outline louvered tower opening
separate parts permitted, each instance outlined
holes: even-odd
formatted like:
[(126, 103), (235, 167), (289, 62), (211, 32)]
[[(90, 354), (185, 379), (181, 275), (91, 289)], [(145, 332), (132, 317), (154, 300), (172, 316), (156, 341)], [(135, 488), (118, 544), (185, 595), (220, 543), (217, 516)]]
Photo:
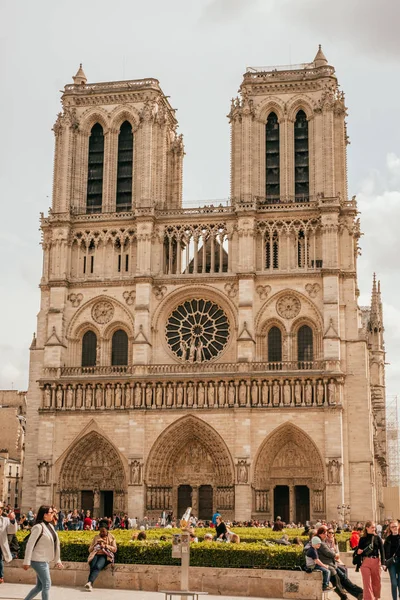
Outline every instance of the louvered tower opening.
[(97, 122), (92, 128), (89, 140), (88, 172), (87, 185), (87, 201), (86, 206), (87, 208), (86, 213), (100, 213), (102, 209), (103, 183), (104, 151), (104, 138), (102, 126)]
[(125, 121), (121, 126), (118, 139), (118, 157), (117, 180), (116, 208), (117, 212), (129, 210), (132, 208), (132, 186), (133, 164), (133, 135), (131, 123)]
[(269, 114), (266, 125), (266, 200), (272, 203), (279, 202), (280, 192), (280, 152), (279, 147), (280, 141), (279, 122), (276, 114), (272, 112)]
[(295, 196), (297, 201), (309, 201), (309, 151), (308, 128), (308, 123), (306, 115), (302, 109), (297, 113), (294, 128), (295, 160)]

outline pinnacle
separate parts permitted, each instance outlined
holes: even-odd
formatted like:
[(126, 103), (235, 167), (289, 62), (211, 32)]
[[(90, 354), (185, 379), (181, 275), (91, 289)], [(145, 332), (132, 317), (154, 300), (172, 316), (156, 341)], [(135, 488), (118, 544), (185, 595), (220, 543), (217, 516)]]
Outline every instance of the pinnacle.
[(75, 76), (73, 76), (73, 80), (75, 85), (85, 84), (87, 81), (87, 79), (82, 67), (82, 63), (81, 63), (77, 72)]
[(329, 64), (322, 50), (321, 44), (319, 44), (319, 48), (317, 53), (313, 61), (316, 67), (318, 67)]

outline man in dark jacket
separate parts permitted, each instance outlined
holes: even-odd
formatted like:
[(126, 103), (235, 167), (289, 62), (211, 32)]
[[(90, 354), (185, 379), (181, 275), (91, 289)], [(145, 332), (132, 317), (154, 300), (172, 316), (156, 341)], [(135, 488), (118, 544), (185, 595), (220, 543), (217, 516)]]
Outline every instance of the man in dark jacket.
[(331, 572), (331, 581), (335, 588), (335, 592), (340, 596), (341, 600), (345, 600), (347, 598), (346, 591), (359, 600), (362, 600), (363, 596), (363, 589), (351, 582), (347, 576), (346, 569), (336, 562), (339, 557), (326, 543), (327, 531), (327, 527), (322, 527), (318, 529), (317, 535), (321, 538), (321, 545), (318, 551), (319, 556), (322, 562), (328, 566)]

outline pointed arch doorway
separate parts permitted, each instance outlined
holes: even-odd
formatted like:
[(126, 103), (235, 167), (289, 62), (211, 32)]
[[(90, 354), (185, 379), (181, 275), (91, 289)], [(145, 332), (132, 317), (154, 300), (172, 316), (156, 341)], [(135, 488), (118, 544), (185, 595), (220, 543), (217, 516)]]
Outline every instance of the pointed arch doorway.
[(152, 447), (146, 466), (145, 478), (146, 488), (146, 515), (157, 517), (164, 510), (170, 510), (179, 518), (188, 506), (192, 506), (192, 514), (203, 519), (210, 519), (216, 509), (224, 512), (226, 519), (234, 519), (234, 471), (232, 458), (225, 443), (216, 430), (203, 420), (191, 415), (183, 418), (174, 423), (161, 434)]
[(66, 452), (66, 456), (61, 466), (58, 487), (60, 508), (65, 510), (82, 508), (92, 511), (93, 516), (112, 516), (114, 512), (126, 511), (126, 494), (127, 488), (125, 470), (119, 453), (112, 443), (97, 431), (92, 431), (81, 438)]
[(286, 522), (300, 522), (304, 525), (306, 521), (325, 518), (325, 474), (323, 462), (320, 453), (311, 438), (300, 428), (290, 423), (286, 423), (278, 428), (269, 435), (259, 449), (255, 462), (253, 513), (255, 517), (275, 520), (278, 515)]

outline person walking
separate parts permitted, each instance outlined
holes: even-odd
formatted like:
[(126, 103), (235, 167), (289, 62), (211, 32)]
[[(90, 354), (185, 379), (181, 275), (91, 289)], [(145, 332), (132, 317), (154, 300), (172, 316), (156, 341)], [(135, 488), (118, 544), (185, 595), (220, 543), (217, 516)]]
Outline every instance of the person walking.
[(114, 564), (114, 555), (117, 551), (117, 547), (115, 538), (104, 526), (99, 530), (99, 534), (95, 536), (89, 548), (88, 562), (90, 567), (90, 571), (88, 581), (85, 585), (85, 589), (90, 592), (93, 590), (93, 584), (97, 578), (101, 570), (105, 568), (109, 564)]
[(395, 600), (400, 596), (400, 545), (399, 520), (392, 520), (389, 525), (389, 532), (385, 540), (384, 545), (385, 565), (390, 575), (392, 599)]
[(362, 563), (360, 569), (363, 582), (363, 600), (379, 600), (381, 597), (381, 564), (385, 565), (385, 557), (382, 539), (376, 533), (375, 522), (368, 520), (365, 524), (364, 529), (359, 542), (357, 554), (361, 555)]
[(63, 568), (60, 558), (60, 545), (58, 536), (53, 525), (53, 521), (55, 510), (50, 506), (46, 505), (42, 505), (39, 509), (28, 541), (26, 545), (23, 566), (24, 570), (28, 570), (30, 566), (36, 571), (37, 581), (36, 585), (28, 594), (24, 600), (31, 600), (41, 592), (42, 594), (42, 600), (49, 600), (49, 594), (51, 586), (51, 581), (49, 563), (55, 561), (57, 568)]
[(4, 582), (4, 561), (9, 563), (12, 559), (11, 551), (9, 546), (8, 535), (12, 535), (16, 533), (18, 529), (18, 525), (15, 517), (15, 513), (11, 511), (8, 515), (3, 515), (3, 509), (4, 508), (0, 507), (0, 584)]

